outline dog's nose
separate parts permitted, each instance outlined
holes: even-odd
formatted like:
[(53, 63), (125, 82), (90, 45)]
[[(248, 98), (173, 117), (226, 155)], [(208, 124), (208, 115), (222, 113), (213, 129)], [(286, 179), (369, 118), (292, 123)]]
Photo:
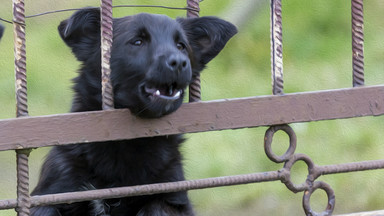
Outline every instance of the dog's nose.
[(173, 54), (169, 56), (166, 62), (166, 66), (173, 71), (180, 71), (186, 68), (188, 64), (187, 58), (185, 56), (176, 54)]

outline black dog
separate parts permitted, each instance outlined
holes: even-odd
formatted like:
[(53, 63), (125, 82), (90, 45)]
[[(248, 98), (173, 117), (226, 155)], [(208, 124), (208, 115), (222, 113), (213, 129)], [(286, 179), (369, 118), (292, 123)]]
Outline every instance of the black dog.
[[(178, 109), (182, 102), (185, 88), (190, 84), (192, 75), (200, 73), (207, 63), (219, 53), (226, 43), (237, 31), (235, 26), (218, 18), (210, 17), (187, 19), (181, 18), (174, 20), (162, 15), (139, 14), (113, 20), (114, 38), (111, 56), (111, 78), (114, 90), (115, 108), (128, 108), (136, 115), (146, 118), (161, 117)], [(112, 187), (116, 187), (184, 180), (180, 154), (178, 148), (183, 139), (180, 135), (129, 140), (54, 147), (49, 154), (42, 168), (39, 183), (31, 195), (37, 195)], [(75, 80), (75, 95), (71, 112), (101, 110), (100, 34), (100, 10), (95, 8), (84, 8), (60, 24), (58, 29), (62, 38), (82, 64), (79, 75)], [(116, 199), (37, 207), (31, 209), (32, 215), (47, 216), (56, 215), (84, 216), (115, 215), (194, 215), (193, 211), (186, 192), (172, 193)]]

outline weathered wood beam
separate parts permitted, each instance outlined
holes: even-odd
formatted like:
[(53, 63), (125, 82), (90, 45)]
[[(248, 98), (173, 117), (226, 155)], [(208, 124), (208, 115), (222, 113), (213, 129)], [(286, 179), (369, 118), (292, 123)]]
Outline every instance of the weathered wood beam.
[(47, 146), (115, 140), (120, 140), (173, 134), (223, 130), (272, 125), (346, 118), (365, 116), (376, 116), (384, 114), (384, 85), (374, 86), (312, 92), (288, 94), (280, 96), (266, 96), (230, 99), (183, 104), (181, 108), (174, 113), (159, 119), (142, 119), (132, 115), (128, 109), (62, 114), (56, 115), (0, 120), (0, 150), (31, 148)]

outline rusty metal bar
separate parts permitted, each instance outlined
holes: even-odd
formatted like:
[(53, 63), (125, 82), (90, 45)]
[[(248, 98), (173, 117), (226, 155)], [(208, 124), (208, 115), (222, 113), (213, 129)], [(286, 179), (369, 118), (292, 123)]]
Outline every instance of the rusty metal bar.
[(384, 214), (384, 210), (377, 210), (379, 211), (374, 211), (364, 212), (354, 213), (335, 215), (336, 216), (383, 216)]
[(17, 170), (17, 204), (16, 211), (18, 212), (18, 216), (28, 216), (30, 212), (31, 202), (29, 194), (29, 172), (28, 159), (30, 151), (30, 149), (25, 149), (21, 150), (16, 150), (17, 156), (17, 164), (16, 162)]
[[(25, 34), (25, 17), (24, 0), (13, 0), (13, 15), (14, 37), (15, 72), (15, 80), (16, 102), (16, 117), (24, 117), (28, 116), (27, 93), (26, 63)], [(30, 212), (29, 180), (29, 175), (28, 158), (30, 150), (26, 149), (24, 150), (16, 150), (16, 156), (17, 164), (16, 162), (17, 174), (17, 203), (16, 210), (18, 216), (28, 216)]]
[[(284, 167), (280, 170), (281, 176), (281, 182), (285, 184), (288, 189), (295, 193), (304, 191), (303, 200), (303, 207), (306, 215), (317, 216), (324, 215), (332, 215), (333, 210), (335, 205), (335, 197), (334, 192), (330, 186), (324, 182), (315, 180), (320, 176), (318, 169), (321, 169), (315, 165), (311, 158), (304, 154), (295, 154), (296, 147), (297, 141), (296, 134), (290, 126), (285, 124), (286, 125), (278, 125), (272, 126), (266, 131), (264, 139), (264, 149), (266, 154), (270, 160), (276, 163), (284, 163)], [(273, 152), (272, 147), (272, 142), (274, 134), (280, 130), (284, 131), (289, 137), (289, 146), (286, 152), (282, 155), (278, 156)], [(311, 208), (309, 200), (314, 191), (318, 189), (321, 189), (325, 191), (328, 198), (328, 202), (324, 211), (320, 213), (316, 212)], [(306, 180), (302, 183), (298, 185), (292, 182), (291, 175), (291, 171), (293, 166), (297, 161), (301, 161), (305, 162), (307, 166), (308, 173)]]
[(282, 31), (282, 11), (281, 0), (271, 0), (271, 39), (271, 66), (272, 80), (273, 94), (276, 95), (283, 94), (283, 54)]
[[(306, 215), (319, 216), (332, 215), (335, 205), (335, 195), (331, 186), (324, 182), (318, 181), (316, 179), (322, 175), (370, 170), (377, 169), (384, 169), (384, 160), (367, 161), (334, 165), (320, 166), (316, 166), (312, 159), (308, 156), (304, 154), (295, 154), (295, 152), (297, 141), (295, 133), (289, 125), (277, 125), (276, 126), (272, 126), (266, 131), (264, 139), (264, 148), (266, 153), (270, 160), (277, 163), (284, 163), (284, 168), (280, 170), (281, 182), (285, 184), (288, 189), (295, 193), (304, 191), (303, 200), (303, 207)], [(282, 156), (277, 156), (272, 149), (272, 142), (274, 134), (280, 130), (284, 131), (289, 137), (289, 146), (286, 152)], [(314, 191), (318, 189), (321, 189), (325, 191), (328, 198), (328, 202), (324, 211), (320, 213), (315, 211), (311, 208), (309, 200)], [(295, 184), (291, 178), (291, 172), (292, 168), (297, 161), (303, 161), (307, 166), (308, 174), (306, 180), (300, 184)]]
[[(31, 207), (35, 206), (77, 202), (96, 199), (108, 199), (134, 196), (149, 195), (159, 193), (167, 193), (172, 192), (207, 188), (242, 184), (257, 183), (271, 181), (286, 181), (287, 171), (289, 175), (290, 169), (284, 168), (280, 170), (248, 174), (201, 179), (194, 180), (190, 180), (168, 183), (162, 183), (136, 186), (120, 187), (116, 188), (102, 189), (88, 191), (74, 192), (55, 194), (36, 196), (31, 196)], [(354, 163), (352, 171), (361, 171), (384, 168), (384, 160), (378, 160), (376, 161), (367, 161)], [(338, 170), (343, 167), (350, 167), (350, 164), (337, 164), (339, 165), (317, 166), (314, 167), (315, 173), (320, 173), (327, 169), (332, 172), (322, 174), (340, 173)], [(6, 209), (15, 208), (17, 204), (16, 200), (9, 199), (11, 200), (0, 200), (0, 209)], [(379, 165), (369, 168), (371, 167), (366, 166), (373, 163)]]
[[(201, 88), (200, 75), (198, 75), (192, 77), (192, 81), (189, 87), (189, 102), (197, 102), (201, 100)], [(199, 9), (200, 11), (199, 4), (199, 0), (187, 0), (187, 9), (188, 7), (187, 13), (187, 17), (193, 18), (194, 17), (199, 17)]]
[(318, 176), (319, 175), (327, 175), (332, 174), (343, 173), (359, 171), (364, 171), (378, 169), (383, 169), (384, 167), (384, 160), (375, 160), (371, 161), (357, 162), (343, 164), (337, 165), (333, 165), (321, 166), (316, 168)]
[(24, 0), (13, 0), (13, 18), (14, 22), (13, 24), (14, 30), (14, 34), (15, 42), (14, 40), (15, 70), (15, 75), (16, 105), (16, 117), (28, 116), (27, 93), (26, 63), (25, 35), (25, 17)]
[(200, 12), (199, 4), (200, 0), (187, 0), (187, 17), (199, 17), (199, 10)]
[(6, 200), (0, 200), (0, 210), (11, 209), (15, 209), (17, 206), (17, 200), (15, 199), (10, 199)]
[(101, 55), (102, 85), (102, 107), (104, 110), (113, 109), (114, 107), (113, 89), (110, 77), (111, 71), (110, 64), (111, 50), (113, 39), (113, 28), (112, 5), (112, 0), (101, 0)]
[(357, 117), (368, 116), (378, 116), (384, 114), (384, 85), (355, 88), (288, 94), (280, 96), (267, 96), (221, 100), (183, 104), (176, 112), (158, 119), (142, 119), (132, 115), (128, 109), (119, 109), (107, 111), (98, 111), (12, 119), (0, 120), (0, 150), (6, 150), (68, 144), (128, 139), (185, 133), (212, 131), (293, 123)]
[[(312, 187), (308, 190), (306, 190), (303, 196), (303, 202), (302, 202), (305, 213), (308, 216), (332, 216), (333, 211), (335, 206), (335, 195), (333, 189), (326, 183), (321, 181), (317, 181), (315, 182), (314, 182)], [(325, 191), (327, 195), (328, 199), (328, 201), (326, 207), (324, 211), (320, 213), (316, 212), (311, 208), (310, 203), (310, 198), (313, 193), (316, 189), (321, 189)]]
[(363, 0), (351, 0), (352, 14), (352, 50), (353, 56), (352, 60), (353, 68), (353, 86), (355, 87), (364, 85), (364, 28), (363, 5)]
[(192, 77), (192, 81), (189, 87), (189, 102), (196, 102), (201, 101), (201, 86), (200, 75), (197, 75)]
[[(123, 187), (76, 192), (62, 193), (58, 194), (35, 196), (31, 196), (31, 206), (46, 205), (77, 202), (96, 199), (107, 199), (134, 196), (148, 195), (160, 193), (166, 193), (180, 191), (208, 188), (233, 185), (254, 183), (270, 181), (275, 181), (280, 179), (280, 175), (279, 171), (272, 171), (270, 172), (257, 173), (240, 175), (191, 180), (168, 183), (150, 184), (146, 185)], [(15, 200), (0, 200), (0, 209), (7, 209), (14, 208), (16, 204)]]

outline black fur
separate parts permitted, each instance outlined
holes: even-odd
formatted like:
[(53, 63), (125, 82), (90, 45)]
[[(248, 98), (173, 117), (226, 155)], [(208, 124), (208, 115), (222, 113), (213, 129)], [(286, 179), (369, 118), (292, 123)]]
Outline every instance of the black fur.
[(1, 39), (3, 35), (4, 29), (3, 25), (0, 23), (0, 39)]
[[(198, 74), (210, 60), (216, 56), (232, 36), (236, 33), (236, 29), (232, 24), (214, 17), (208, 17), (188, 19), (181, 18), (174, 20), (162, 15), (139, 14), (114, 20), (114, 39), (111, 56), (111, 75), (116, 108), (128, 108), (135, 114), (144, 118), (160, 117), (176, 110), (181, 105), (185, 89), (191, 81), (192, 74)], [(53, 147), (42, 168), (39, 182), (31, 195), (37, 195), (112, 187), (116, 187), (184, 180), (180, 154), (178, 148), (183, 139), (178, 135), (128, 140)], [(59, 25), (60, 35), (82, 64), (74, 86), (75, 95), (71, 112), (101, 110), (100, 39), (100, 11), (95, 8), (86, 8), (77, 12)], [(32, 216), (69, 215), (74, 216), (119, 215), (193, 215), (193, 211), (186, 192), (171, 193), (118, 199), (93, 201), (32, 208)]]

